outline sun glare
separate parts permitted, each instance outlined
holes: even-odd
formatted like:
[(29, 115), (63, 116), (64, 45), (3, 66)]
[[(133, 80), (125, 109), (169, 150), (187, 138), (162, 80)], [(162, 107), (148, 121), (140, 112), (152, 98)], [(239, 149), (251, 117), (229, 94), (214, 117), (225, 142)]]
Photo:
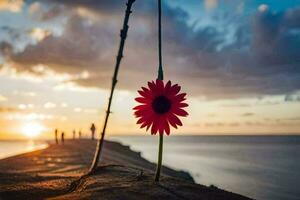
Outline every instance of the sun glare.
[(25, 124), (22, 129), (22, 133), (26, 136), (32, 138), (37, 136), (41, 134), (41, 133), (44, 129), (44, 128), (41, 124), (34, 122), (30, 122), (32, 123)]

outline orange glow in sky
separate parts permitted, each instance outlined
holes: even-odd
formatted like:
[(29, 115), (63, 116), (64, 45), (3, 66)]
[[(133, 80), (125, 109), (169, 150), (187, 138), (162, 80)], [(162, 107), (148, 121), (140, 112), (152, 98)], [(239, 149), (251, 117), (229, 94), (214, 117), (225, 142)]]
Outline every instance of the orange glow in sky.
[(25, 124), (24, 125), (22, 128), (22, 133), (27, 137), (32, 138), (36, 137), (42, 133), (42, 132), (45, 128), (40, 123), (34, 122), (30, 122)]

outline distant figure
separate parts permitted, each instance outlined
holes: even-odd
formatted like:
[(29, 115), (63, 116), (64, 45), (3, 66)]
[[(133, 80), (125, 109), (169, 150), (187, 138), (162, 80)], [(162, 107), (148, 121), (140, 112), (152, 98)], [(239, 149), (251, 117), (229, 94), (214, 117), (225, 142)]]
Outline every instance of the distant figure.
[(63, 145), (64, 143), (64, 139), (65, 141), (64, 136), (65, 138), (65, 133), (63, 131), (61, 134), (61, 141)]
[(58, 143), (58, 129), (55, 129), (55, 141), (57, 145)]
[(75, 139), (76, 133), (75, 129), (74, 131), (73, 129), (73, 139)]
[(90, 129), (91, 130), (92, 136), (92, 140), (96, 139), (95, 138), (94, 139), (95, 135), (96, 128), (93, 122)]
[(81, 139), (82, 134), (81, 129), (78, 134), (79, 134), (79, 139)]

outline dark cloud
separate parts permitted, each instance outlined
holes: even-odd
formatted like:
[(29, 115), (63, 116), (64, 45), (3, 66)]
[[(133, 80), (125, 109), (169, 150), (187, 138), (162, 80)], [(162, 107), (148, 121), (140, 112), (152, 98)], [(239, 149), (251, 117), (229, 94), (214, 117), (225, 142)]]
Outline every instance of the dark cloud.
[(103, 23), (96, 25), (92, 25), (76, 15), (71, 17), (67, 24), (63, 36), (58, 36), (50, 35), (36, 45), (32, 44), (27, 46), (23, 52), (11, 55), (11, 59), (14, 63), (14, 67), (19, 71), (31, 71), (32, 67), (37, 64), (45, 64), (58, 73), (64, 73), (75, 74), (80, 73), (85, 70), (90, 71), (93, 75), (93, 72), (97, 72), (96, 76), (101, 80), (108, 77), (105, 71), (109, 71), (112, 64), (112, 60), (114, 53), (111, 44), (115, 42), (110, 32), (116, 32), (117, 29), (110, 27), (116, 30), (104, 31), (111, 24)]
[(249, 107), (254, 106), (252, 104), (248, 103), (239, 103), (237, 104), (222, 104), (221, 107)]
[(4, 41), (0, 43), (0, 51), (1, 55), (5, 57), (10, 56), (12, 55), (13, 49), (12, 45), (9, 43), (5, 41)]
[(286, 95), (284, 100), (287, 102), (300, 102), (300, 95), (294, 94), (288, 94), (290, 95)]
[(300, 35), (295, 33), (296, 30), (300, 28), (300, 23), (295, 22), (300, 19), (300, 9), (295, 9), (277, 13), (271, 11), (267, 11), (258, 13), (254, 20), (254, 34), (253, 47), (252, 47), (255, 51), (256, 56), (262, 64), (269, 66), (273, 66), (275, 72), (284, 72), (288, 71), (293, 72), (300, 72), (299, 67), (300, 59), (299, 55), (300, 41)]
[(50, 5), (47, 7), (46, 8), (41, 6), (40, 5), (38, 2), (34, 2), (36, 3), (31, 5), (33, 6), (31, 7), (35, 6), (35, 8), (32, 8), (31, 15), (32, 15), (36, 18), (41, 21), (45, 21), (45, 22), (53, 20), (63, 16), (64, 14), (68, 14), (70, 12), (66, 10), (64, 6), (60, 4), (56, 4)]
[[(99, 10), (103, 12), (105, 11), (108, 13), (114, 12), (118, 12), (127, 1), (125, 0), (81, 0), (49, 0), (42, 0), (42, 2), (53, 3), (61, 4), (73, 7), (85, 7), (90, 9), (93, 10), (99, 11)], [(41, 2), (39, 1), (28, 0), (29, 3), (36, 2)]]
[(269, 124), (258, 121), (248, 121), (244, 123), (246, 124), (244, 125), (251, 126), (265, 126)]
[(296, 117), (284, 119), (284, 120), (293, 121), (300, 121), (300, 116), (298, 117)]
[(256, 114), (252, 113), (248, 112), (249, 113), (244, 113), (240, 116), (246, 117), (253, 116)]
[(204, 126), (207, 127), (236, 127), (240, 126), (240, 123), (236, 122), (231, 122), (227, 123), (221, 122), (210, 122), (208, 123), (204, 123)]
[[(227, 33), (222, 32), (213, 24), (198, 28), (187, 24), (190, 15), (180, 8), (175, 8), (165, 4), (164, 8), (163, 25), (164, 58), (166, 77), (181, 82), (191, 94), (198, 96), (204, 96), (208, 98), (230, 98), (282, 94), (291, 93), (300, 89), (300, 26), (299, 21), (300, 9), (293, 9), (278, 13), (268, 10), (254, 14), (250, 23), (246, 21), (241, 25), (237, 25), (237, 30), (233, 35), (234, 42), (229, 45), (223, 45), (227, 38)], [(90, 72), (90, 77), (76, 78), (71, 81), (84, 86), (99, 87), (108, 87), (110, 84), (114, 61), (119, 39), (118, 35), (122, 22), (125, 1), (118, 0), (108, 1), (92, 1), (68, 0), (66, 1), (55, 1), (55, 4), (64, 5), (68, 15), (68, 19), (64, 32), (60, 37), (52, 35), (35, 45), (29, 45), (21, 52), (10, 55), (10, 60), (19, 71), (29, 71), (35, 64), (45, 64), (58, 73), (80, 74), (83, 70)], [(126, 43), (125, 56), (121, 68), (120, 79), (118, 87), (128, 89), (136, 89), (142, 84), (156, 76), (157, 56), (156, 48), (157, 36), (156, 4), (152, 1), (136, 1), (130, 21), (129, 37)], [(98, 15), (98, 20), (92, 20), (87, 16), (81, 15), (74, 9), (71, 13), (68, 7), (75, 8), (83, 7)], [(54, 1), (42, 1), (52, 5)]]

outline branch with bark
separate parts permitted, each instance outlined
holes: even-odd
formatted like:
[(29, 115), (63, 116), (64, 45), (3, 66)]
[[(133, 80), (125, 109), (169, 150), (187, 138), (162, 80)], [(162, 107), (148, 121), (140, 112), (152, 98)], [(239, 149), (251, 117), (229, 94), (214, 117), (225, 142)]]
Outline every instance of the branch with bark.
[(110, 95), (107, 107), (105, 119), (101, 135), (101, 138), (98, 140), (96, 149), (93, 161), (89, 171), (89, 174), (93, 173), (95, 170), (101, 157), (101, 154), (107, 126), (109, 116), (111, 112), (111, 107), (114, 91), (117, 83), (117, 79), (120, 65), (123, 57), (123, 52), (127, 35), (128, 30), (129, 28), (128, 24), (130, 15), (132, 13), (131, 8), (135, 0), (129, 0), (126, 4), (127, 8), (126, 8), (124, 20), (123, 25), (123, 27), (120, 32), (120, 39), (121, 37), (117, 58), (116, 56), (116, 61), (115, 68), (112, 80), (112, 84), (111, 88)]

